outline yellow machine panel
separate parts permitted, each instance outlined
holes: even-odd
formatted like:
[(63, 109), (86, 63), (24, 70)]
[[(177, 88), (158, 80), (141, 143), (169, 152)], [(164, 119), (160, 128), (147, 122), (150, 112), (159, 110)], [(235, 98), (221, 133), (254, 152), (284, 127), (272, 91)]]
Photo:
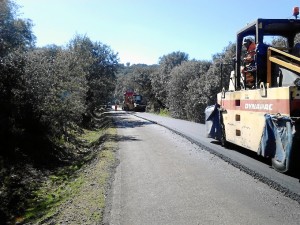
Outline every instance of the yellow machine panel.
[(256, 152), (258, 151), (261, 138), (265, 122), (264, 116), (266, 113), (271, 114), (290, 115), (290, 106), (289, 99), (291, 92), (289, 87), (282, 87), (280, 88), (257, 89), (251, 90), (244, 90), (232, 92), (220, 93), (218, 95), (218, 103), (221, 107), (223, 111), (223, 121), (225, 128), (226, 136), (226, 140), (230, 142), (249, 149)]

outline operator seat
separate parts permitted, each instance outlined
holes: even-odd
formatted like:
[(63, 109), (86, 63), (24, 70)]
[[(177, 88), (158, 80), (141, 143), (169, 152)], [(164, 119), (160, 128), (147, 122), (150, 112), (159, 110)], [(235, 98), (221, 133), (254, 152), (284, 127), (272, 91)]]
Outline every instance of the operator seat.
[(269, 45), (262, 43), (258, 43), (256, 47), (256, 54), (257, 72), (257, 78), (258, 86), (260, 82), (266, 82), (267, 78), (267, 52)]
[(292, 54), (297, 57), (300, 57), (300, 43), (296, 43), (292, 50)]

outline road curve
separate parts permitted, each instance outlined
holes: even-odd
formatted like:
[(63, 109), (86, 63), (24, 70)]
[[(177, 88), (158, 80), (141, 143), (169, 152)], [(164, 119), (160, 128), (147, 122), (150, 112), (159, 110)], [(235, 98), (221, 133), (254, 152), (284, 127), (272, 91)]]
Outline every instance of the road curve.
[(298, 202), (287, 197), (263, 183), (236, 168), (181, 136), (159, 125), (123, 112), (113, 112), (118, 131), (119, 149), (119, 163), (117, 167), (111, 193), (108, 197), (108, 206), (104, 220), (104, 224), (117, 225), (139, 225), (156, 224), (171, 225), (208, 224), (299, 224), (300, 218), (300, 206)]

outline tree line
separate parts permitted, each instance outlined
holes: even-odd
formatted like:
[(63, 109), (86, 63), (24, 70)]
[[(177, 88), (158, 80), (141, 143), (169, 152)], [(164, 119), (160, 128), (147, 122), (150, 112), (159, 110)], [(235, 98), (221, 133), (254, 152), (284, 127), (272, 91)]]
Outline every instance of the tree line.
[(35, 47), (36, 38), (32, 31), (33, 25), (31, 19), (19, 19), (18, 14), (18, 7), (13, 0), (2, 0), (0, 10), (0, 131), (1, 145), (0, 156), (7, 157), (13, 157), (21, 152), (31, 157), (40, 159), (51, 152), (52, 155), (61, 154), (60, 143), (69, 139), (72, 132), (68, 132), (91, 124), (95, 111), (102, 105), (114, 101), (123, 102), (123, 93), (130, 88), (142, 95), (147, 104), (147, 111), (158, 112), (165, 109), (175, 118), (185, 119), (197, 122), (204, 122), (204, 111), (207, 105), (215, 103), (216, 94), (220, 89), (220, 63), (230, 63), (235, 51), (235, 44), (230, 43), (222, 53), (215, 54), (212, 60), (201, 60), (189, 59), (188, 54), (180, 51), (170, 53), (159, 58), (158, 64), (152, 65), (129, 65), (119, 64), (118, 54), (113, 51), (109, 46), (98, 41), (93, 41), (85, 35), (76, 35), (64, 46), (50, 45), (43, 47)]
[(83, 128), (94, 128), (95, 114), (98, 110), (98, 106), (109, 101), (115, 89), (116, 74), (118, 67), (118, 55), (109, 46), (98, 41), (93, 41), (85, 35), (76, 35), (64, 46), (50, 45), (43, 47), (36, 47), (36, 38), (32, 31), (33, 24), (30, 19), (20, 19), (18, 13), (19, 6), (12, 0), (0, 0), (0, 202), (0, 221), (3, 222), (23, 211), (28, 198), (33, 196), (31, 192), (41, 181), (42, 173), (46, 175), (64, 165), (72, 165), (72, 162), (78, 160), (78, 152), (82, 148), (76, 136), (83, 133)]
[[(132, 65), (124, 65), (118, 69), (116, 87), (114, 95), (118, 102), (123, 99), (123, 93), (128, 89), (132, 89), (137, 93), (142, 95), (147, 103), (147, 111), (158, 112), (161, 110), (167, 110), (172, 117), (191, 121), (204, 123), (204, 113), (205, 109), (208, 105), (215, 104), (217, 93), (221, 91), (221, 86), (228, 85), (228, 83), (221, 84), (221, 64), (224, 64), (223, 73), (228, 75), (232, 69), (232, 60), (235, 55), (235, 44), (230, 43), (221, 53), (213, 55), (212, 60), (201, 60), (189, 59), (188, 54), (180, 51), (170, 53), (159, 58), (159, 63), (156, 65), (146, 65), (142, 64)], [(228, 76), (222, 80), (229, 81)]]
[[(116, 87), (114, 95), (118, 102), (123, 99), (123, 94), (127, 89), (131, 89), (139, 94), (143, 95), (147, 103), (147, 111), (158, 112), (165, 109), (171, 116), (175, 118), (188, 120), (196, 122), (205, 123), (205, 110), (207, 106), (215, 104), (217, 100), (216, 97), (223, 87), (228, 87), (230, 79), (229, 78), (230, 73), (233, 69), (233, 63), (236, 53), (236, 43), (230, 43), (221, 52), (213, 55), (211, 60), (201, 60), (189, 59), (188, 54), (180, 51), (170, 53), (159, 58), (158, 64), (149, 66), (144, 64), (132, 65), (129, 64), (121, 66), (118, 70)], [(269, 43), (273, 46), (282, 47), (287, 47), (286, 39), (282, 37), (276, 37)], [(300, 43), (300, 34), (295, 37), (295, 43)]]
[(0, 178), (0, 198), (3, 203), (0, 207), (0, 221), (4, 216), (4, 207), (14, 209), (23, 205), (14, 204), (23, 202), (18, 193), (10, 192), (17, 183), (25, 190), (26, 182), (22, 183), (16, 175), (16, 167), (22, 160), (21, 170), (29, 163), (43, 167), (47, 163), (68, 158), (73, 149), (66, 149), (68, 145), (64, 144), (75, 139), (73, 134), (82, 132), (82, 128), (93, 126), (93, 121), (100, 106), (111, 102), (122, 103), (125, 90), (131, 89), (142, 95), (147, 104), (147, 111), (154, 112), (167, 111), (172, 117), (191, 121), (204, 123), (205, 117), (204, 113), (206, 106), (216, 103), (216, 95), (222, 87), (228, 85), (229, 77), (224, 77), (221, 85), (221, 64), (225, 65), (222, 72), (227, 76), (230, 74), (232, 60), (235, 55), (236, 43), (229, 43), (221, 53), (214, 54), (211, 60), (200, 60), (190, 59), (188, 53), (175, 51), (162, 56), (158, 59), (158, 64), (151, 65), (139, 64), (132, 65), (119, 63), (118, 55), (107, 45), (98, 41), (92, 41), (87, 35), (76, 35), (64, 46), (50, 45), (43, 47), (35, 47), (36, 38), (32, 31), (33, 24), (30, 19), (19, 19), (18, 14), (18, 7), (13, 0), (0, 0)]
[[(148, 111), (168, 110), (173, 117), (199, 122), (204, 122), (204, 110), (206, 106), (215, 102), (216, 94), (219, 90), (220, 74), (220, 63), (228, 63), (234, 55), (235, 45), (230, 43), (223, 52), (215, 55), (211, 61), (189, 59), (188, 53), (176, 51), (160, 57), (157, 65), (126, 65), (119, 64), (118, 54), (113, 51), (109, 46), (97, 41), (93, 41), (85, 35), (76, 35), (64, 46), (50, 45), (43, 47), (35, 47), (36, 38), (32, 31), (33, 25), (31, 19), (19, 19), (18, 14), (18, 7), (13, 0), (1, 0), (0, 5), (0, 127), (1, 148), (0, 155), (5, 156), (14, 155), (17, 150), (39, 156), (58, 146), (62, 139), (67, 139), (70, 134), (69, 130), (84, 126), (89, 126), (92, 120), (94, 112), (99, 106), (112, 101), (122, 101), (124, 92), (128, 89), (132, 89), (142, 95), (146, 101)], [(40, 142), (43, 147), (35, 146)]]
[(1, 155), (8, 156), (21, 149), (34, 154), (41, 154), (41, 148), (35, 152), (36, 147), (28, 140), (33, 139), (35, 143), (42, 142), (57, 145), (62, 138), (66, 138), (68, 129), (74, 129), (78, 126), (88, 126), (94, 112), (98, 105), (108, 101), (109, 96), (113, 95), (118, 64), (118, 55), (108, 46), (100, 42), (96, 42), (84, 35), (75, 35), (66, 46), (51, 45), (39, 48), (34, 46), (36, 38), (32, 31), (32, 20), (18, 18), (18, 5), (9, 0), (1, 0), (0, 5), (0, 120)]
[[(158, 64), (152, 65), (139, 64), (135, 65), (125, 64), (119, 64), (118, 54), (113, 51), (109, 46), (98, 41), (93, 41), (85, 35), (76, 35), (64, 46), (50, 45), (39, 48), (35, 46), (36, 38), (32, 31), (33, 25), (31, 19), (19, 19), (18, 14), (18, 7), (13, 0), (0, 0), (0, 7), (0, 136), (2, 145), (0, 155), (9, 155), (17, 149), (21, 149), (29, 143), (31, 138), (58, 146), (61, 139), (67, 139), (69, 134), (68, 129), (74, 129), (78, 127), (87, 126), (91, 123), (95, 111), (101, 105), (111, 102), (123, 102), (123, 93), (130, 88), (143, 96), (147, 104), (147, 111), (156, 112), (167, 110), (172, 117), (203, 123), (205, 118), (204, 111), (207, 106), (216, 103), (216, 94), (221, 90), (221, 86), (227, 86), (229, 81), (228, 77), (224, 77), (225, 83), (221, 84), (221, 64), (223, 64), (223, 74), (228, 76), (232, 69), (231, 65), (236, 49), (236, 43), (229, 43), (222, 52), (214, 54), (211, 60), (201, 60), (189, 59), (189, 55), (184, 52), (177, 51), (161, 56), (158, 60)], [(283, 44), (281, 39), (272, 41), (278, 45)], [(33, 153), (35, 148), (29, 144), (28, 148)]]

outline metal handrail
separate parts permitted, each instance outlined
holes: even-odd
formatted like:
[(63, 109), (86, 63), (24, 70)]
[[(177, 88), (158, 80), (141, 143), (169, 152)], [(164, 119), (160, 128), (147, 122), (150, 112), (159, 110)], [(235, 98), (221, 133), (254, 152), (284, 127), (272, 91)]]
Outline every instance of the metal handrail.
[[(293, 71), (300, 73), (300, 65), (296, 63), (300, 63), (300, 58), (291, 54), (285, 52), (281, 50), (271, 47), (269, 47), (268, 50), (267, 73), (267, 83), (271, 84), (271, 62), (274, 63), (275, 63)], [(272, 56), (272, 51), (280, 54), (281, 55), (279, 56)], [(283, 56), (287, 58), (285, 58), (281, 57), (280, 56)]]

